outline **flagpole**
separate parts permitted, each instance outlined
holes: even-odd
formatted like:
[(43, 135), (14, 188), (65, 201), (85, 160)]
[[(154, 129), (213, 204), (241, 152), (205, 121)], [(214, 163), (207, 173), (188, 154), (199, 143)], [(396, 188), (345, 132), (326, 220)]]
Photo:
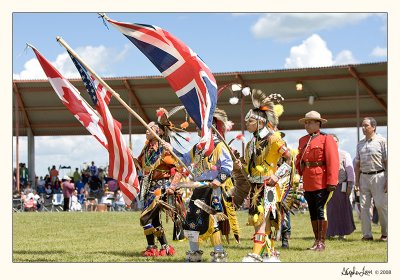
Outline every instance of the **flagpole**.
[[(77, 53), (73, 51), (71, 47), (59, 36), (58, 37), (57, 35), (56, 40), (66, 48), (84, 67), (89, 70), (98, 81), (117, 99), (131, 114), (135, 116), (138, 121), (155, 137), (158, 141), (163, 142), (163, 141), (156, 132), (152, 130), (144, 120), (131, 108), (126, 103), (120, 96), (120, 95), (113, 90), (108, 84), (103, 81), (103, 79), (96, 74), (91, 67), (90, 67), (81, 59)], [(195, 176), (176, 154), (172, 151), (169, 152), (177, 159), (177, 160), (181, 166), (186, 168), (190, 175)]]
[[(215, 133), (216, 133), (219, 138), (225, 145), (229, 151), (234, 161), (237, 161), (238, 159), (234, 154), (227, 143), (226, 142), (223, 137), (220, 133), (215, 127), (216, 126), (212, 125), (212, 128)], [(248, 183), (250, 184), (249, 180), (248, 179), (246, 171), (245, 171), (243, 166), (242, 165), (240, 169), (242, 174)]]

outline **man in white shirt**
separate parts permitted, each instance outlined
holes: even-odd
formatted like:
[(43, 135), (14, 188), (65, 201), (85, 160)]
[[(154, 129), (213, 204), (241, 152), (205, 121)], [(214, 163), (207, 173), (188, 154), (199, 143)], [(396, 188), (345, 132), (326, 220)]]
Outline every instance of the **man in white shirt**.
[(380, 241), (387, 241), (388, 235), (388, 196), (387, 191), (388, 187), (387, 182), (387, 146), (386, 139), (380, 135), (376, 134), (376, 129), (377, 123), (375, 119), (371, 117), (365, 117), (362, 123), (362, 130), (365, 138), (360, 141), (357, 146), (357, 151), (355, 161), (355, 191), (360, 190), (361, 220), (362, 230), (363, 236), (362, 241), (368, 241), (373, 240), (371, 225), (371, 215), (370, 213), (371, 201), (372, 197), (378, 212), (381, 228), (381, 234)]

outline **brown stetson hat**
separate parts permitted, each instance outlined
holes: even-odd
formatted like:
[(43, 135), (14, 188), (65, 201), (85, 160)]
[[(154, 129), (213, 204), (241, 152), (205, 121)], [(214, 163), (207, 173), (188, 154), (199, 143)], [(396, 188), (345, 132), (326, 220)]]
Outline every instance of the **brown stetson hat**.
[(322, 124), (327, 123), (327, 120), (322, 118), (321, 117), (320, 113), (319, 113), (316, 111), (311, 111), (307, 113), (306, 113), (304, 118), (300, 119), (299, 118), (299, 122), (304, 124), (306, 120), (314, 120), (321, 121)]

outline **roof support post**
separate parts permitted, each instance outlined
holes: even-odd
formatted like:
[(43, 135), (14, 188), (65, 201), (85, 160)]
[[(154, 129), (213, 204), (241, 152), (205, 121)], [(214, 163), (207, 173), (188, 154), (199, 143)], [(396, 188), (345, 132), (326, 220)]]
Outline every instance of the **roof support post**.
[(36, 189), (37, 188), (35, 179), (36, 175), (35, 170), (35, 139), (31, 129), (30, 128), (27, 130), (28, 154), (28, 171), (29, 177), (28, 179), (31, 183), (32, 188)]
[(362, 79), (356, 71), (354, 67), (350, 66), (349, 66), (348, 70), (351, 75), (365, 88), (372, 98), (376, 100), (379, 103), (386, 113), (387, 113), (387, 105), (385, 101), (379, 97), (377, 95), (374, 89), (363, 79)]

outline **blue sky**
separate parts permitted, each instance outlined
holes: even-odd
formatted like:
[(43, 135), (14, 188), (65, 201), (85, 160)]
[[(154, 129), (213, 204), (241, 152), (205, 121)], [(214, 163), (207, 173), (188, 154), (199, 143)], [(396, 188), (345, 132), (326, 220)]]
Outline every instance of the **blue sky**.
[[(179, 38), (193, 49), (203, 59), (213, 72), (247, 71), (307, 67), (328, 66), (342, 64), (387, 61), (387, 18), (385, 13), (377, 14), (346, 13), (342, 14), (294, 13), (252, 14), (209, 13), (108, 13), (109, 17), (119, 21), (153, 24), (162, 27)], [(13, 13), (13, 78), (18, 79), (36, 79), (45, 77), (31, 50), (25, 51), (25, 43), (31, 43), (67, 77), (77, 77), (76, 70), (66, 55), (64, 48), (56, 42), (56, 36), (60, 36), (83, 57), (86, 62), (102, 76), (136, 76), (159, 75), (154, 66), (122, 35), (109, 24), (109, 31), (95, 13)], [(99, 165), (106, 165), (108, 155), (96, 141), (88, 137), (36, 137), (36, 173), (43, 176), (47, 171), (47, 167), (53, 165), (70, 165), (74, 167), (81, 167), (83, 162), (95, 161)], [(337, 133), (341, 139), (341, 147), (349, 151), (353, 156), (357, 139), (356, 128), (327, 131)], [(287, 132), (287, 142), (296, 148), (298, 138), (305, 133), (299, 126), (299, 130)], [(27, 162), (25, 138), (21, 137), (20, 162)], [(143, 136), (134, 136), (134, 154), (137, 155), (143, 143)], [(378, 132), (386, 137), (387, 131), (386, 127), (379, 127)]]

